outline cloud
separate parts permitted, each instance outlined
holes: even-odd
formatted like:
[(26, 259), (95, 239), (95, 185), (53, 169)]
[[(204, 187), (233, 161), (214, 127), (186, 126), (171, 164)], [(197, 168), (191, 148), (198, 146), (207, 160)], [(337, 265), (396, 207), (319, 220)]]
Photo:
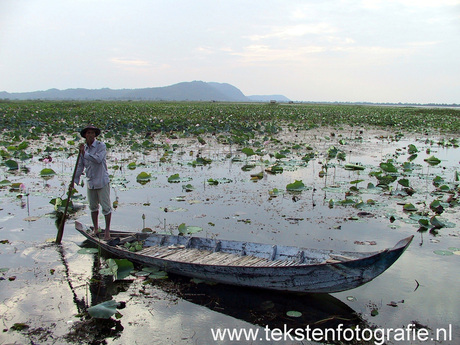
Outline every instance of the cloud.
[(134, 59), (124, 58), (118, 58), (114, 57), (116, 58), (111, 58), (110, 61), (115, 64), (120, 66), (133, 67), (147, 67), (151, 66), (150, 62), (145, 60)]
[(233, 55), (240, 57), (243, 63), (250, 64), (254, 64), (270, 62), (277, 64), (281, 62), (299, 62), (304, 61), (313, 54), (321, 53), (325, 51), (325, 48), (320, 46), (309, 46), (289, 48), (280, 49), (274, 48), (268, 45), (264, 45), (252, 45), (246, 46), (242, 51), (230, 53)]
[(275, 38), (280, 39), (287, 39), (301, 37), (308, 35), (326, 35), (334, 33), (338, 30), (328, 23), (314, 23), (312, 24), (303, 24), (283, 26), (274, 27), (271, 33), (263, 34), (257, 34), (249, 36), (246, 36), (246, 38), (252, 41), (257, 41)]

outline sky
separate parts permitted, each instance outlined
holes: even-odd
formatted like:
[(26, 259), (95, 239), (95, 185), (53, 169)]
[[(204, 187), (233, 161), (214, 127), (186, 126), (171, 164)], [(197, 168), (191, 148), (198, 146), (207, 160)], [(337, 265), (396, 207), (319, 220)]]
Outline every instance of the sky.
[(180, 82), (197, 80), (232, 84), (246, 95), (266, 95), (281, 94), (294, 101), (422, 103), (460, 103), (460, 0), (183, 0), (0, 0), (0, 91), (15, 92), (76, 88), (98, 89), (102, 88), (125, 89), (168, 86)]

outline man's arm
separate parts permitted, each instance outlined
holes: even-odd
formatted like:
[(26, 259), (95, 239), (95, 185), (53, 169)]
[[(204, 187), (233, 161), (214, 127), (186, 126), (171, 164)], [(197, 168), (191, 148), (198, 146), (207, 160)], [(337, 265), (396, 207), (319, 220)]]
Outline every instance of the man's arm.
[(96, 149), (96, 152), (90, 154), (87, 152), (84, 153), (84, 157), (89, 160), (95, 163), (100, 164), (106, 157), (106, 145), (102, 142), (98, 142)]
[(80, 183), (80, 179), (84, 169), (84, 165), (83, 154), (82, 156), (79, 152), (80, 156), (76, 172), (75, 173), (75, 177), (73, 183), (78, 185)]
[(84, 168), (84, 160), (83, 158), (85, 153), (84, 148), (84, 144), (80, 144), (79, 151), (79, 156), (80, 154), (78, 165), (76, 170), (75, 177), (73, 183), (77, 184), (77, 186), (80, 182), (80, 178), (83, 172)]

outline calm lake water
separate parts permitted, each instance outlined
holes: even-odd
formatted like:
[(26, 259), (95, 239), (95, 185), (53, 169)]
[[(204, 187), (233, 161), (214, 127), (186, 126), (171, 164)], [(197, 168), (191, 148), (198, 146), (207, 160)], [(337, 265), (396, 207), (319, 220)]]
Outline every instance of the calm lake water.
[[(119, 203), (113, 214), (112, 227), (121, 230), (140, 230), (145, 226), (156, 230), (176, 233), (180, 223), (204, 228), (198, 235), (227, 239), (353, 251), (373, 251), (392, 246), (402, 238), (415, 234), (412, 245), (389, 270), (368, 284), (349, 291), (327, 295), (297, 295), (194, 283), (180, 276), (146, 285), (142, 278), (133, 276), (125, 282), (98, 284), (97, 255), (79, 254), (78, 250), (88, 245), (74, 229), (73, 219), (90, 225), (84, 187), (78, 187), (79, 196), (74, 200), (82, 207), (66, 224), (62, 247), (50, 242), (57, 234), (51, 198), (65, 195), (76, 157), (67, 158), (67, 152), (51, 152), (52, 163), (40, 162), (41, 154), (21, 164), (29, 169), (11, 172), (2, 166), (0, 179), (25, 185), (23, 190), (11, 190), (10, 185), (0, 189), (0, 292), (1, 344), (16, 343), (60, 344), (69, 343), (147, 344), (161, 343), (186, 344), (275, 344), (316, 343), (308, 340), (301, 342), (282, 335), (267, 341), (266, 324), (272, 329), (316, 327), (338, 327), (338, 323), (383, 329), (405, 329), (413, 322), (420, 328), (429, 327), (430, 341), (439, 329), (446, 329), (451, 339), (442, 344), (460, 344), (459, 254), (460, 240), (458, 207), (447, 208), (439, 217), (447, 226), (434, 233), (417, 231), (419, 226), (402, 207), (410, 202), (419, 210), (429, 210), (429, 205), (436, 197), (446, 201), (450, 194), (434, 194), (433, 177), (442, 176), (446, 185), (454, 186), (460, 160), (460, 151), (456, 147), (437, 144), (452, 137), (439, 134), (421, 137), (406, 134), (400, 137), (385, 131), (325, 129), (284, 134), (274, 141), (264, 143), (265, 156), (245, 156), (236, 146), (220, 145), (210, 136), (205, 138), (207, 145), (200, 145), (195, 138), (179, 139), (155, 138), (156, 143), (178, 144), (167, 156), (161, 148), (142, 154), (114, 146), (109, 151), (108, 163), (112, 178), (112, 200)], [(395, 167), (409, 161), (409, 144), (415, 145), (419, 151), (411, 170), (404, 173), (415, 193), (411, 196), (402, 194), (402, 186), (394, 182), (391, 190), (368, 188), (368, 183), (379, 183), (368, 173), (379, 170), (379, 164), (393, 158)], [(119, 302), (127, 302), (121, 318), (102, 323), (76, 318), (84, 305), (96, 304), (111, 297)], [(213, 340), (213, 330), (219, 328), (259, 331), (254, 341)], [(276, 175), (265, 173), (268, 162), (275, 163), (273, 155), (290, 147), (282, 161), (284, 172)], [(350, 187), (356, 185), (360, 191), (351, 196), (364, 201), (364, 209), (340, 205)], [(344, 162), (326, 158), (331, 145), (347, 154)], [(286, 185), (301, 180), (307, 188), (299, 193), (286, 193)], [(47, 181), (39, 176), (42, 168), (52, 168), (57, 174)], [(345, 163), (360, 163), (366, 167), (362, 172), (343, 169)], [(212, 160), (211, 164), (202, 166), (191, 165), (198, 155)], [(152, 179), (144, 185), (135, 180), (141, 172), (151, 173)], [(439, 158), (441, 163), (432, 167), (423, 160), (431, 156)], [(315, 152), (317, 156), (307, 163), (301, 159), (307, 152)], [(21, 331), (10, 329), (16, 323), (24, 323), (30, 327)], [(181, 182), (168, 184), (168, 176), (179, 174)], [(410, 340), (400, 338), (386, 343), (411, 344)], [(309, 144), (312, 149), (293, 148), (295, 143)], [(275, 188), (283, 192), (274, 198), (268, 193)], [(301, 317), (287, 316), (289, 311), (301, 312)], [(320, 177), (324, 164), (328, 164), (327, 175)], [(191, 184), (195, 190), (187, 192), (182, 186)], [(250, 176), (261, 172), (264, 177), (254, 180)], [(136, 162), (136, 169), (128, 169), (128, 163)], [(218, 180), (218, 185), (209, 185), (208, 179)], [(59, 145), (58, 139), (44, 144)], [(250, 170), (242, 169), (245, 165), (254, 165)]]

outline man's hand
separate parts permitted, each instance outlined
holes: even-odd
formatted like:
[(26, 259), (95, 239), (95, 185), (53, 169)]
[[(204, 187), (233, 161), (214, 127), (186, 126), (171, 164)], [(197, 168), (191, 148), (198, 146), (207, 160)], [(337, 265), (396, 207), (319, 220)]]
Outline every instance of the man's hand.
[(84, 155), (85, 151), (85, 144), (83, 143), (81, 143), (79, 148), (81, 156), (82, 155)]

